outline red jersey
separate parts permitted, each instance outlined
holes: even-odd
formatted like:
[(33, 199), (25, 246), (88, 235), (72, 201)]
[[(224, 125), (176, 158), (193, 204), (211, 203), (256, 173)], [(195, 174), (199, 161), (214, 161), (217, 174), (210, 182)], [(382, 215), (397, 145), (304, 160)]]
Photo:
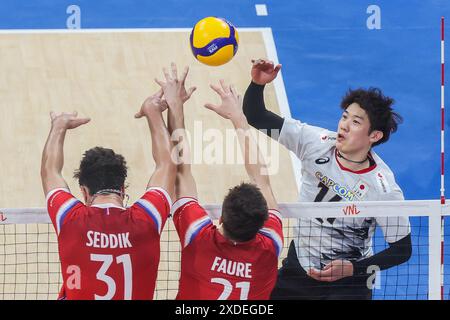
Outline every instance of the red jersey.
[(59, 299), (94, 299), (98, 300), (117, 299), (153, 299), (156, 279), (160, 256), (160, 235), (170, 211), (171, 201), (167, 192), (160, 188), (150, 188), (134, 205), (127, 209), (122, 208), (109, 204), (87, 206), (80, 202), (66, 189), (57, 189), (50, 192), (47, 197), (47, 206), (49, 215), (57, 233), (63, 283)]
[(184, 300), (190, 299), (201, 300), (258, 300), (269, 299), (272, 290), (275, 285), (277, 276), (278, 258), (283, 246), (282, 222), (279, 212), (275, 210), (269, 210), (269, 218), (254, 239), (246, 242), (234, 243), (223, 236), (213, 224), (206, 212), (198, 203), (196, 199), (190, 198), (181, 198), (173, 204), (173, 220), (181, 242), (182, 251), (181, 262), (181, 272), (177, 299)]

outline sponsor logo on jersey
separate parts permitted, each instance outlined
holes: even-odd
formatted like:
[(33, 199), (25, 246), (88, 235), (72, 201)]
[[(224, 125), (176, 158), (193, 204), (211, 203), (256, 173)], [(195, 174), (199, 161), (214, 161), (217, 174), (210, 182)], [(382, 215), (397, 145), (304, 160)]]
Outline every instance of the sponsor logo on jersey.
[(356, 215), (360, 213), (360, 211), (355, 204), (351, 204), (353, 205), (349, 205), (344, 208), (343, 207), (343, 211), (344, 215)]
[(6, 220), (7, 220), (7, 219), (6, 215), (2, 212), (0, 210), (0, 222), (2, 222)]
[(317, 164), (325, 164), (329, 162), (330, 160), (330, 158), (328, 157), (322, 157), (315, 160), (316, 165)]
[(356, 197), (360, 200), (362, 200), (369, 190), (369, 185), (362, 180), (359, 180), (355, 185), (352, 190)]
[(381, 171), (377, 171), (379, 172), (376, 172), (376, 179), (381, 189), (384, 193), (388, 193), (391, 192), (391, 189), (389, 184), (386, 178), (382, 172)]
[(330, 178), (322, 174), (321, 172), (317, 171), (315, 175), (319, 180), (322, 183), (338, 195), (345, 200), (352, 201), (356, 198), (355, 194), (350, 190), (346, 187), (339, 184)]
[(327, 134), (321, 134), (320, 139), (321, 143), (325, 143), (331, 141), (336, 141), (336, 137), (335, 136), (331, 136)]

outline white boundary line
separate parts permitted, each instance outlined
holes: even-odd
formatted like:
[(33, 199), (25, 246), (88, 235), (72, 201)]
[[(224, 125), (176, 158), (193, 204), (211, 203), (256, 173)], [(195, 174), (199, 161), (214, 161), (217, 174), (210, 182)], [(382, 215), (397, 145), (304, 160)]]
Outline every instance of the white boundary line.
[[(285, 118), (291, 118), (291, 114), (287, 96), (282, 75), (282, 71), (280, 70), (279, 74), (273, 82), (278, 103), (280, 108), (281, 116)], [(267, 54), (269, 59), (273, 61), (275, 65), (279, 63), (275, 44), (271, 28), (261, 28), (261, 30), (266, 48)], [(298, 192), (300, 192), (301, 184), (301, 171), (302, 167), (300, 161), (293, 152), (289, 151), (290, 156), (295, 177), (297, 186)]]
[[(93, 29), (0, 29), (0, 34), (47, 34), (56, 33), (54, 34), (64, 33), (68, 34), (75, 33), (131, 33), (146, 32), (157, 33), (178, 32), (191, 32), (192, 28), (126, 28), (122, 29), (118, 28), (117, 29), (113, 28), (99, 29), (91, 28)], [(272, 30), (269, 28), (238, 28), (238, 32), (260, 32), (264, 33), (265, 30)]]

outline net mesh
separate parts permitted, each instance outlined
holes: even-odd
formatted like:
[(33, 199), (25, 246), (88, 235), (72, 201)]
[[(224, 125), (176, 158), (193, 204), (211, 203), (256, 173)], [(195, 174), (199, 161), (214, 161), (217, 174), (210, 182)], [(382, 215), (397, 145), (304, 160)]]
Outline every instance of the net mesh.
[[(20, 299), (35, 300), (56, 299), (62, 282), (56, 235), (44, 209), (35, 210), (33, 217), (27, 220), (26, 209), (10, 213), (5, 209), (0, 209), (5, 220), (0, 223), (0, 299)], [(438, 273), (443, 272), (444, 285), (443, 290), (445, 300), (450, 298), (450, 273), (447, 268), (441, 269), (440, 259), (444, 258), (444, 266), (450, 264), (450, 250), (448, 246), (444, 247), (443, 255), (430, 255), (431, 252), (440, 252), (440, 248), (431, 247), (440, 245), (441, 228), (440, 219), (435, 220), (434, 226), (430, 224), (432, 212), (418, 214), (414, 204), (403, 205), (401, 210), (395, 207), (388, 211), (397, 211), (403, 214), (414, 213), (410, 217), (412, 245), (412, 256), (406, 263), (377, 273), (377, 276), (373, 282), (372, 299), (428, 299), (437, 298), (436, 294), (441, 292), (440, 284), (436, 285), (436, 276), (440, 278)], [(179, 240), (172, 222), (169, 218), (161, 237), (161, 256), (155, 293), (155, 299), (174, 299), (177, 294), (181, 254)], [(293, 204), (281, 209), (285, 217), (283, 221), (284, 247), (279, 260), (279, 267), (287, 254), (289, 245), (296, 236), (299, 229), (299, 216), (303, 219), (324, 219), (335, 216), (348, 221), (361, 218), (343, 217), (336, 214), (338, 205), (328, 204), (324, 207), (316, 204), (299, 205)], [(384, 250), (388, 245), (381, 229), (376, 227), (372, 242), (372, 248), (374, 253)], [(450, 243), (450, 220), (446, 217), (443, 237), (446, 243)], [(211, 206), (209, 211), (214, 219), (220, 210), (219, 206)], [(386, 212), (386, 205), (380, 210), (372, 209), (371, 212)], [(431, 235), (440, 239), (430, 241)], [(433, 210), (442, 210), (435, 205)], [(429, 295), (432, 290), (435, 296)], [(316, 212), (320, 212), (320, 218)]]

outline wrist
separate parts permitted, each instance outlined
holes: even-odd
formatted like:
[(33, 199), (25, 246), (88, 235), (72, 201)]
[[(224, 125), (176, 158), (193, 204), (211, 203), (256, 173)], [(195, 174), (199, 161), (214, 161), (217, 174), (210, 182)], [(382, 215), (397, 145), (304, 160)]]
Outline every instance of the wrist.
[(240, 113), (235, 115), (233, 115), (230, 119), (233, 124), (235, 128), (244, 128), (248, 127), (248, 122), (243, 112)]
[(52, 123), (51, 130), (52, 132), (57, 133), (64, 134), (67, 130), (67, 129), (64, 124), (56, 123)]
[(178, 99), (172, 100), (169, 99), (169, 100), (166, 99), (168, 106), (173, 110), (179, 111), (182, 110), (183, 106), (183, 101)]
[(153, 108), (149, 108), (145, 110), (144, 111), (144, 116), (148, 118), (152, 118), (159, 117), (162, 115), (162, 111), (157, 108), (155, 108), (151, 107)]
[(254, 86), (255, 86), (264, 88), (266, 84), (266, 83), (257, 82), (256, 80), (252, 79), (251, 84), (249, 85)]

